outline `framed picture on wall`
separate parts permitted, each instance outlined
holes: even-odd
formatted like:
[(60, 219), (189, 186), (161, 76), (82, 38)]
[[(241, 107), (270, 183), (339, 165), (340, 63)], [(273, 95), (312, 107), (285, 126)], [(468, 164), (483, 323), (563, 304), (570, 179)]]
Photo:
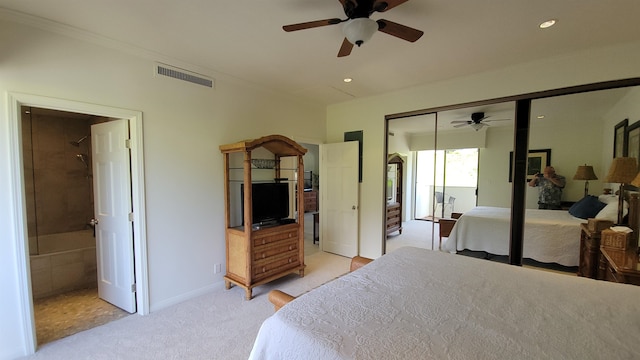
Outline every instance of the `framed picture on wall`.
[(624, 119), (624, 120), (615, 125), (614, 132), (614, 139), (613, 158), (619, 157), (623, 157), (627, 156), (627, 138), (626, 136), (628, 124), (628, 119)]
[[(545, 167), (551, 165), (551, 149), (538, 149), (536, 150), (529, 150), (527, 160), (527, 175), (526, 180), (527, 182), (533, 179), (534, 175), (538, 173), (542, 173)], [(509, 182), (512, 182), (513, 166), (513, 152), (510, 152), (509, 175)]]
[(626, 134), (627, 148), (625, 156), (635, 158), (636, 160), (639, 159), (640, 151), (640, 121), (638, 121), (633, 124), (627, 127)]

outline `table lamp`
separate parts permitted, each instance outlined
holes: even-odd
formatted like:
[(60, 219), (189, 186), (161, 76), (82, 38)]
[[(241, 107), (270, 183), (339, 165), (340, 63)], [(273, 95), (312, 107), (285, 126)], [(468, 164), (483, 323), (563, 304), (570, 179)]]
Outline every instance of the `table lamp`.
[(573, 178), (573, 180), (585, 180), (584, 194), (585, 198), (588, 194), (589, 179), (590, 180), (596, 180), (598, 179), (594, 172), (593, 167), (585, 164), (586, 165), (580, 166), (579, 166)]
[(623, 220), (624, 190), (624, 185), (629, 184), (635, 179), (638, 172), (636, 158), (624, 157), (613, 158), (607, 177), (606, 177), (605, 181), (609, 183), (620, 183), (620, 189), (618, 195), (618, 215), (617, 224), (622, 224)]

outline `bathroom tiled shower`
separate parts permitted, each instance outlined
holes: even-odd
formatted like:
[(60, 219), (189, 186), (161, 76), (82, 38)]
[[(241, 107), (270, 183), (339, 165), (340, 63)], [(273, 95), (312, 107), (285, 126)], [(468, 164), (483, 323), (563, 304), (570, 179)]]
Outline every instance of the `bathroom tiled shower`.
[[(42, 339), (55, 340), (56, 336), (40, 336), (38, 326), (46, 322), (49, 333), (64, 333), (55, 329), (55, 322), (48, 315), (63, 319), (54, 304), (69, 307), (69, 302), (79, 301), (71, 295), (88, 292), (81, 301), (96, 301), (96, 310), (104, 314), (103, 301), (97, 298), (97, 270), (95, 234), (92, 223), (93, 216), (93, 184), (91, 162), (91, 148), (90, 125), (109, 120), (89, 115), (70, 113), (36, 108), (22, 107), (22, 133), (24, 173), (32, 291), (39, 345)], [(95, 322), (89, 310), (82, 313), (89, 323)], [(79, 330), (84, 329), (85, 325), (78, 325)], [(46, 308), (36, 308), (46, 303)]]

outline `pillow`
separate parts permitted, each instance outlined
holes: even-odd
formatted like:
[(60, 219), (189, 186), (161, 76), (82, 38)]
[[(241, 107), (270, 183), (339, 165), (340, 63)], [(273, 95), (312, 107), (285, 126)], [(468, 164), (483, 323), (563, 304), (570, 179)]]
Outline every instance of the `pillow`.
[[(599, 212), (607, 206), (606, 204), (602, 202), (595, 196), (587, 195), (582, 199), (577, 202), (570, 207), (569, 212), (572, 216), (582, 219), (594, 218)], [(617, 211), (616, 213), (616, 219), (617, 217)]]
[[(616, 201), (608, 203), (604, 208), (597, 213), (595, 217), (596, 219), (607, 220), (614, 222), (617, 222), (618, 212), (618, 207), (617, 196)], [(628, 211), (628, 204), (625, 199), (623, 206), (623, 217), (627, 215)]]
[(618, 200), (618, 198), (616, 195), (610, 194), (604, 194), (599, 196), (598, 197), (599, 201), (600, 201), (606, 204), (615, 203), (617, 204)]

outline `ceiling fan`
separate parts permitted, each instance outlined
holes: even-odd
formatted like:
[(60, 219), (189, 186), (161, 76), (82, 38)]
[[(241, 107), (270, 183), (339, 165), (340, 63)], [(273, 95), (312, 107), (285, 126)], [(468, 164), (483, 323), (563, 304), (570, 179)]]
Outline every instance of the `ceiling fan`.
[(471, 126), (474, 130), (478, 131), (485, 126), (489, 126), (488, 122), (497, 121), (505, 121), (511, 119), (494, 119), (486, 120), (491, 116), (485, 116), (485, 112), (475, 112), (471, 114), (471, 120), (457, 120), (450, 123), (459, 125), (454, 125), (454, 128), (457, 128), (465, 126)]
[(351, 52), (354, 45), (360, 46), (371, 38), (377, 30), (410, 42), (415, 42), (423, 35), (422, 31), (384, 19), (376, 20), (368, 18), (375, 12), (384, 12), (389, 10), (408, 1), (409, 0), (339, 0), (343, 7), (346, 19), (334, 18), (307, 22), (283, 26), (283, 30), (287, 32), (338, 24), (344, 22), (343, 31), (345, 37), (337, 56), (340, 57), (348, 56)]

